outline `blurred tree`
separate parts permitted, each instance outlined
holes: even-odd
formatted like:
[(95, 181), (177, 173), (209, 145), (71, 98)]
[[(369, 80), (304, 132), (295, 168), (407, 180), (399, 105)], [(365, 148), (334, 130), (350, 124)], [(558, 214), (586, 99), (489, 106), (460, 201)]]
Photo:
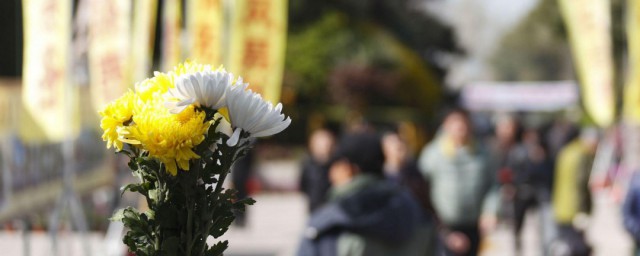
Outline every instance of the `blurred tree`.
[(556, 0), (541, 0), (538, 5), (525, 19), (503, 38), (501, 45), (495, 54), (492, 60), (494, 71), (495, 79), (508, 81), (521, 80), (529, 81), (542, 80), (560, 80), (573, 79), (570, 51), (567, 41), (562, 18), (559, 12)]
[(317, 104), (326, 103), (327, 99), (324, 96), (326, 92), (324, 88), (327, 82), (328, 75), (333, 66), (347, 55), (352, 47), (355, 40), (356, 35), (352, 34), (346, 27), (347, 25), (346, 18), (339, 14), (335, 13), (330, 13), (315, 23), (299, 33), (291, 33), (288, 38), (285, 63), (285, 87), (291, 87), (297, 92), (299, 101), (311, 104)]
[(436, 108), (439, 101), (441, 91), (437, 79), (416, 53), (398, 41), (395, 37), (376, 26), (364, 24), (360, 29), (362, 33), (362, 42), (352, 60), (346, 63), (339, 64), (330, 72), (328, 87), (333, 100), (339, 103), (344, 103), (352, 109), (365, 113), (369, 106), (399, 106), (417, 109), (428, 115)]
[(355, 101), (361, 102), (354, 105), (397, 106), (406, 106), (418, 108), (428, 114), (436, 105), (440, 92), (439, 87), (444, 71), (433, 62), (431, 56), (439, 52), (453, 52), (457, 51), (450, 28), (444, 26), (423, 12), (417, 11), (419, 2), (402, 0), (392, 2), (376, 0), (348, 1), (327, 1), (291, 0), (289, 18), (290, 22), (285, 67), (285, 78), (283, 92), (283, 101), (311, 107), (334, 102), (345, 103), (351, 107)]

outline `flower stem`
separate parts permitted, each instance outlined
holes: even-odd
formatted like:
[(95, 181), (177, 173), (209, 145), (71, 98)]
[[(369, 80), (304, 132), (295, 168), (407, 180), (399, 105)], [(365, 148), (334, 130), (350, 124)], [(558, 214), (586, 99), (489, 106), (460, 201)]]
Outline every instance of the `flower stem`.
[(187, 211), (187, 243), (186, 254), (187, 256), (191, 256), (192, 254), (192, 249), (193, 245), (192, 240), (192, 218), (193, 212), (192, 205), (189, 201), (188, 199), (187, 204), (188, 204)]
[(200, 254), (198, 255), (204, 255), (204, 253), (207, 247), (206, 241), (208, 236), (207, 234), (208, 234), (209, 230), (211, 229), (212, 223), (210, 220), (206, 225), (206, 227), (204, 230), (206, 233), (199, 233), (198, 236), (202, 235), (204, 242), (201, 247), (200, 250)]
[[(148, 206), (152, 209), (157, 212), (160, 205), (164, 203), (165, 189), (161, 176), (164, 171), (163, 165), (155, 174), (157, 185), (156, 184), (157, 194), (157, 201), (153, 202), (154, 200), (150, 198), (148, 199), (152, 202)], [(160, 253), (162, 248), (163, 228), (161, 225), (156, 225), (155, 245), (156, 253)]]

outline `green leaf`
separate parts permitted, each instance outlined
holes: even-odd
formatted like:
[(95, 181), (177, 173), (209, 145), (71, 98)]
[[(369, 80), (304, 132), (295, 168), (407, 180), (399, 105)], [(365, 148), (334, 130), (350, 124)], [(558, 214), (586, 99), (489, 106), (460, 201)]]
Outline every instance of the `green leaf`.
[(155, 211), (151, 210), (153, 209), (149, 209), (143, 214), (146, 215), (147, 219), (154, 219), (155, 217)]
[(211, 230), (210, 230), (209, 234), (215, 238), (217, 238), (223, 235), (228, 230), (230, 225), (234, 221), (235, 217), (233, 214), (224, 214), (227, 215), (223, 217), (219, 216), (216, 217), (218, 217)]
[(223, 253), (228, 247), (228, 241), (224, 240), (226, 241), (221, 241), (215, 244), (208, 249), (205, 253), (206, 256), (221, 256)]
[(148, 191), (148, 195), (151, 200), (156, 201), (158, 200), (158, 193), (157, 189), (153, 189)]
[(256, 202), (254, 199), (250, 198), (243, 198), (245, 199), (241, 199), (233, 203), (233, 209), (239, 211), (244, 212), (246, 208), (246, 206), (250, 205), (254, 205)]
[(109, 220), (112, 221), (122, 221), (122, 220), (124, 217), (124, 210), (126, 209), (118, 209)]
[(125, 186), (121, 187), (121, 196), (127, 191), (134, 192), (138, 192), (143, 195), (147, 195), (147, 191), (148, 191), (150, 187), (150, 183), (148, 182), (145, 182), (141, 183), (136, 183), (128, 184)]

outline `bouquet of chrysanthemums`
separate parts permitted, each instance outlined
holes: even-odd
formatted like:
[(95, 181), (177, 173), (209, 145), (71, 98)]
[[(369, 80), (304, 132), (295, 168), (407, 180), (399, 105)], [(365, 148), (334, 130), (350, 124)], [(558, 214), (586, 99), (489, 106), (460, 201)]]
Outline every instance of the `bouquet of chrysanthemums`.
[(155, 256), (160, 255), (220, 255), (227, 247), (227, 241), (215, 241), (212, 245), (206, 243), (208, 238), (217, 239), (226, 232), (233, 220), (235, 211), (243, 211), (245, 206), (255, 203), (252, 199), (236, 200), (235, 192), (222, 186), (234, 162), (245, 154), (249, 148), (252, 138), (272, 135), (280, 132), (289, 126), (291, 119), (281, 113), (282, 105), (278, 103), (275, 107), (247, 88), (248, 84), (221, 68), (213, 69), (208, 65), (186, 62), (165, 73), (155, 72), (153, 77), (136, 84), (134, 89), (105, 106), (101, 113), (101, 127), (104, 131), (102, 137), (108, 148), (114, 147), (117, 152), (128, 156), (130, 169), (139, 182), (124, 186), (121, 190), (135, 192), (144, 196), (149, 209), (142, 212), (130, 207), (117, 211), (111, 220), (123, 222), (128, 231), (123, 240), (131, 252), (137, 255)]

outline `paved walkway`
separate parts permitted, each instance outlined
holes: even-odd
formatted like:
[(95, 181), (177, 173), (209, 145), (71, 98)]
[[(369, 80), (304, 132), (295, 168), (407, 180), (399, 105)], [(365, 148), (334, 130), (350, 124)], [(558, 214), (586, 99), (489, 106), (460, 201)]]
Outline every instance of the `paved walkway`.
[(89, 256), (102, 256), (106, 254), (103, 242), (103, 234), (97, 233), (91, 233), (85, 236), (81, 236), (77, 233), (63, 232), (59, 235), (58, 254), (54, 254), (52, 248), (52, 244), (49, 236), (44, 232), (33, 232), (29, 234), (28, 239), (20, 232), (6, 232), (4, 231), (0, 233), (0, 255), (7, 256), (51, 256), (55, 255), (68, 256), (74, 256), (87, 255), (83, 249), (83, 244), (88, 244), (90, 251)]

